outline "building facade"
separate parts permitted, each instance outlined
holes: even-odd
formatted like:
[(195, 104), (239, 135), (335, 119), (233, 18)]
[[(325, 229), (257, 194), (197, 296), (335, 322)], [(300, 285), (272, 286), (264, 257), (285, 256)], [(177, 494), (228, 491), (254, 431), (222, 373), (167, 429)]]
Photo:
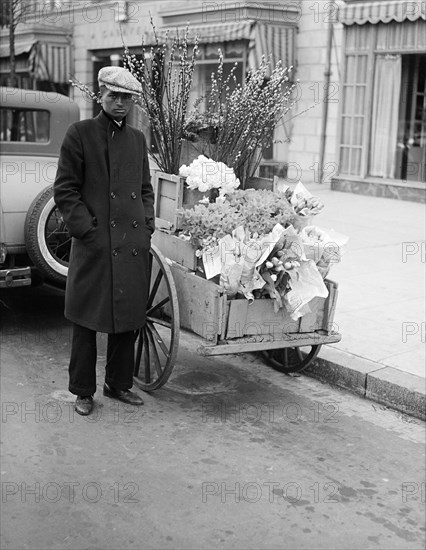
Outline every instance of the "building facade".
[[(65, 95), (69, 95), (69, 77), (72, 65), (72, 38), (73, 26), (71, 20), (58, 11), (60, 5), (50, 1), (24, 0), (5, 0), (1, 3), (0, 20), (0, 85), (5, 86), (12, 85), (28, 89), (34, 89), (57, 92)], [(16, 80), (11, 82), (11, 63), (10, 26), (13, 26)]]
[[(249, 68), (259, 65), (262, 55), (270, 55), (273, 65), (280, 59), (286, 67), (293, 67), (290, 76), (295, 85), (296, 105), (275, 131), (274, 143), (265, 154), (260, 167), (260, 175), (269, 177), (275, 174), (285, 175), (292, 184), (302, 180), (317, 180), (321, 141), (320, 129), (322, 123), (324, 104), (320, 92), (324, 85), (324, 70), (321, 62), (325, 54), (327, 27), (321, 12), (323, 2), (279, 1), (258, 2), (254, 1), (210, 1), (190, 0), (184, 4), (178, 1), (162, 0), (119, 2), (115, 1), (69, 2), (56, 0), (55, 2), (36, 2), (37, 9), (33, 6), (33, 18), (29, 13), (17, 28), (17, 47), (24, 54), (20, 60), (22, 71), (21, 83), (27, 87), (42, 87), (41, 79), (30, 78), (35, 74), (30, 62), (42, 41), (33, 36), (25, 38), (26, 34), (43, 24), (46, 34), (42, 47), (51, 51), (59, 35), (66, 41), (67, 62), (60, 65), (69, 75), (87, 84), (97, 91), (97, 73), (102, 66), (122, 63), (123, 43), (134, 53), (142, 56), (142, 39), (148, 50), (153, 40), (151, 17), (160, 36), (167, 31), (183, 33), (188, 23), (190, 38), (198, 34), (200, 54), (197, 59), (191, 101), (209, 90), (211, 72), (217, 68), (219, 47), (224, 54), (225, 72), (237, 63), (236, 75), (239, 81), (243, 81)], [(74, 87), (66, 91), (79, 105), (82, 118), (93, 116), (100, 108)], [(46, 67), (53, 75), (56, 62), (45, 54), (45, 60), (40, 54), (38, 74)], [(143, 115), (135, 112), (132, 119), (149, 134)], [(327, 149), (330, 162), (334, 135), (329, 138)], [(5, 66), (4, 78), (7, 78), (6, 58), (2, 58)], [(313, 46), (303, 48), (303, 41)], [(336, 125), (329, 123), (327, 127), (333, 129)]]
[[(26, 1), (32, 5), (33, 17), (29, 11), (17, 28), (16, 47), (22, 86), (43, 89), (52, 88), (67, 94), (79, 105), (82, 119), (93, 116), (100, 107), (67, 82), (71, 76), (97, 90), (97, 73), (102, 66), (121, 64), (124, 44), (136, 55), (143, 55), (142, 41), (147, 55), (154, 40), (151, 18), (160, 37), (168, 31), (183, 33), (188, 23), (190, 39), (198, 35), (200, 53), (197, 59), (191, 101), (206, 92), (210, 85), (210, 76), (217, 66), (219, 47), (223, 53), (226, 71), (236, 64), (236, 76), (242, 83), (250, 67), (258, 65), (262, 55), (270, 55), (273, 64), (280, 59), (288, 67), (292, 66), (291, 77), (295, 85), (295, 105), (275, 130), (274, 143), (265, 153), (258, 175), (269, 177), (275, 174), (286, 178), (289, 183), (329, 183), (335, 189), (424, 201), (425, 181), (425, 135), (426, 1), (361, 1), (287, 0), (253, 1), (167, 0), (99, 1)], [(143, 115), (135, 108), (131, 119), (149, 135), (149, 129)], [(7, 79), (7, 61), (5, 44), (0, 59), (0, 76), (4, 84)]]
[[(91, 83), (96, 89), (96, 76), (99, 68), (107, 64), (122, 64), (123, 42), (135, 55), (142, 55), (142, 39), (148, 56), (154, 40), (150, 19), (152, 18), (158, 35), (163, 36), (168, 30), (172, 36), (178, 33), (181, 37), (189, 25), (189, 41), (199, 38), (199, 54), (196, 62), (190, 104), (194, 104), (197, 98), (206, 93), (211, 85), (211, 73), (217, 69), (219, 48), (223, 54), (225, 74), (236, 64), (235, 74), (239, 82), (243, 81), (250, 67), (258, 66), (263, 54), (271, 56), (272, 65), (281, 59), (284, 65), (296, 67), (291, 74), (293, 80), (297, 78), (296, 57), (297, 25), (300, 18), (301, 2), (278, 3), (274, 2), (203, 2), (191, 0), (185, 3), (164, 0), (153, 2), (121, 2), (122, 11), (117, 11), (118, 2), (103, 2), (95, 4), (88, 16), (76, 23), (74, 29), (74, 45), (75, 75), (81, 81)], [(260, 170), (262, 176), (287, 173), (290, 124), (281, 124), (275, 131), (275, 143), (265, 154)], [(83, 117), (92, 116), (98, 107), (89, 104), (76, 95)], [(142, 127), (147, 130), (143, 116), (140, 116)]]
[(343, 56), (341, 82), (341, 101), (338, 119), (339, 124), (336, 154), (338, 174), (332, 181), (332, 188), (382, 196), (425, 201), (426, 163), (426, 1), (402, 1), (392, 1), (348, 2), (340, 11), (339, 19), (344, 28)]

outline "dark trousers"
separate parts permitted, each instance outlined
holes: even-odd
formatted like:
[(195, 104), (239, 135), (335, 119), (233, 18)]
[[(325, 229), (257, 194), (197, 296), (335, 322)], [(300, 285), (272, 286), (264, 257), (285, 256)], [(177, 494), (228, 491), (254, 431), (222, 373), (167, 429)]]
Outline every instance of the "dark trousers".
[[(69, 391), (76, 395), (84, 396), (93, 395), (96, 391), (96, 367), (97, 355), (96, 332), (92, 330), (77, 324), (73, 324), (72, 345), (69, 369)], [(135, 331), (131, 331), (126, 333), (108, 334), (107, 355), (105, 382), (111, 387), (122, 390), (129, 390), (133, 384)]]

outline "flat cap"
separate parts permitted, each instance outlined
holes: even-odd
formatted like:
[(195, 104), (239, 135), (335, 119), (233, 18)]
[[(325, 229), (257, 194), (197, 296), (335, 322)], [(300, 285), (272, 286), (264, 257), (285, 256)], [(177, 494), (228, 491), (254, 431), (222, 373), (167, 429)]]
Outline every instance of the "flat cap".
[(125, 68), (117, 66), (108, 66), (100, 69), (98, 76), (98, 80), (99, 86), (103, 85), (111, 91), (125, 93), (133, 93), (137, 94), (142, 92), (142, 87), (139, 81)]

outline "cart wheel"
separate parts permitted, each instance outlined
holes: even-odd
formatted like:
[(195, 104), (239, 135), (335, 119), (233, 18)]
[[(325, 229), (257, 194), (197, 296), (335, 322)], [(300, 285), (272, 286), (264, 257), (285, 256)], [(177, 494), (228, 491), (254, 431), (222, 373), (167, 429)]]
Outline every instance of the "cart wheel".
[(262, 352), (263, 356), (267, 363), (281, 372), (286, 373), (300, 372), (306, 368), (315, 358), (321, 349), (321, 345), (313, 345), (311, 346), (305, 346), (302, 348), (297, 347), (293, 348), (292, 347), (268, 350)]
[(134, 375), (135, 384), (144, 391), (154, 390), (165, 384), (171, 374), (177, 354), (179, 342), (179, 331), (180, 327), (178, 302), (176, 289), (170, 268), (166, 260), (156, 247), (152, 245), (149, 253), (150, 271), (151, 276), (150, 289), (147, 305), (147, 318), (145, 326), (140, 329), (136, 339), (136, 351)]

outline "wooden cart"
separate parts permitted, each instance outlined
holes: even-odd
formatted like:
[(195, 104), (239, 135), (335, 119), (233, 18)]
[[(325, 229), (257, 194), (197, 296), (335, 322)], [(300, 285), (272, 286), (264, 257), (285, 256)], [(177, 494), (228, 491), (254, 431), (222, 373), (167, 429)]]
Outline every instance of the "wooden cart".
[(177, 226), (176, 209), (185, 204), (183, 197), (183, 184), (178, 177), (159, 173), (154, 180), (156, 199), (157, 230), (154, 234), (150, 251), (151, 283), (147, 309), (147, 322), (137, 335), (134, 383), (145, 391), (152, 391), (166, 383), (172, 372), (178, 352), (180, 328), (186, 329), (200, 336), (200, 345), (197, 351), (202, 355), (207, 356), (248, 352), (260, 352), (269, 363), (286, 373), (301, 371), (315, 358), (323, 344), (336, 343), (341, 339), (341, 335), (333, 330), (333, 320), (337, 297), (337, 284), (329, 280), (324, 280), (329, 292), (328, 298), (314, 298), (309, 304), (311, 312), (294, 322), (284, 308), (274, 312), (274, 301), (270, 299), (255, 300), (251, 303), (245, 299), (230, 299), (219, 285), (197, 274), (197, 259), (191, 245), (167, 231)]

